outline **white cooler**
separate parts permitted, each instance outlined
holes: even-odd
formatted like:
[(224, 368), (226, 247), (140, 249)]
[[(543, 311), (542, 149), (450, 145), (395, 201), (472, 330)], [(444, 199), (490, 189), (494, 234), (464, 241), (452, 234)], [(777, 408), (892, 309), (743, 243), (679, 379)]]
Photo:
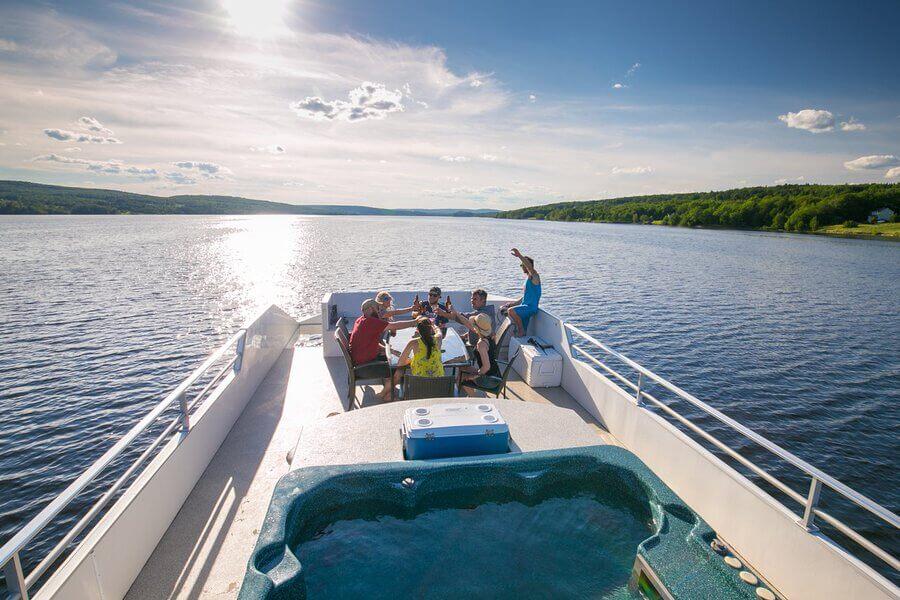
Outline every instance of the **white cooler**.
[(509, 357), (520, 351), (512, 366), (526, 383), (532, 388), (541, 387), (555, 387), (561, 385), (562, 369), (562, 357), (557, 350), (540, 338), (533, 336), (520, 337), (522, 338), (513, 337), (509, 344)]

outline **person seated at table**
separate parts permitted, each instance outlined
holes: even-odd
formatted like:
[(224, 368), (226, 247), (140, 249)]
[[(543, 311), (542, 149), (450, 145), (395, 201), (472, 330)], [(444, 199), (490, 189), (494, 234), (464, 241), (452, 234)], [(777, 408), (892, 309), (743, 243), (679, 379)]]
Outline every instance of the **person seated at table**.
[(526, 277), (523, 294), (519, 300), (506, 304), (502, 307), (501, 312), (505, 309), (515, 328), (516, 337), (524, 336), (531, 317), (537, 312), (542, 290), (540, 277), (535, 268), (533, 259), (527, 256), (522, 255), (517, 248), (513, 248), (510, 253), (520, 260), (522, 270)]
[(439, 327), (444, 327), (448, 321), (449, 313), (446, 305), (440, 303), (440, 299), (442, 292), (440, 287), (434, 286), (429, 291), (426, 302), (422, 303), (419, 310), (417, 311), (420, 316), (424, 316), (428, 318)]
[(468, 381), (473, 381), (485, 387), (491, 387), (499, 382), (502, 376), (496, 360), (496, 346), (492, 336), (492, 330), (490, 318), (485, 313), (480, 313), (469, 318), (470, 326), (477, 336), (477, 341), (474, 347), (475, 365), (462, 367), (460, 384), (467, 395), (473, 396), (477, 393), (474, 388), (464, 385)]
[[(378, 316), (379, 305), (374, 299), (370, 298), (361, 303), (361, 315), (355, 322), (349, 338), (349, 352), (354, 365), (359, 365), (378, 360), (387, 360), (384, 347), (381, 343), (382, 337), (385, 331), (395, 331), (416, 326), (416, 320), (388, 322)], [(384, 381), (384, 390), (377, 396), (383, 400), (391, 391), (391, 379), (387, 378)]]
[(460, 336), (471, 346), (474, 346), (477, 341), (477, 333), (471, 327), (470, 318), (479, 314), (485, 314), (490, 318), (492, 330), (494, 325), (494, 305), (487, 305), (487, 293), (484, 289), (478, 288), (471, 292), (471, 303), (473, 310), (465, 312), (457, 312), (449, 301), (447, 305), (450, 320), (464, 325), (468, 330)]
[(395, 386), (399, 384), (405, 367), (408, 367), (412, 375), (422, 377), (444, 377), (444, 369), (441, 350), (442, 342), (442, 336), (439, 328), (426, 317), (422, 316), (416, 320), (416, 332), (401, 353), (395, 370), (393, 380)]
[(376, 294), (375, 299), (379, 306), (379, 317), (390, 322), (397, 315), (410, 313), (419, 308), (418, 296), (409, 307), (397, 309), (393, 308), (393, 299), (388, 291), (381, 291)]

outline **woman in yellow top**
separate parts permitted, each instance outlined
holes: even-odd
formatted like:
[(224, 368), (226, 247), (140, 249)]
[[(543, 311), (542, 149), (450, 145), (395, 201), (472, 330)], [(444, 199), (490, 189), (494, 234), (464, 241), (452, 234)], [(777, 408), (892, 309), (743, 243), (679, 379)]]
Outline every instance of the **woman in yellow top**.
[(394, 375), (394, 385), (398, 385), (403, 373), (403, 368), (408, 366), (412, 375), (424, 377), (444, 377), (444, 371), (441, 353), (442, 336), (438, 327), (433, 324), (427, 317), (418, 317), (416, 327), (417, 331), (401, 353)]

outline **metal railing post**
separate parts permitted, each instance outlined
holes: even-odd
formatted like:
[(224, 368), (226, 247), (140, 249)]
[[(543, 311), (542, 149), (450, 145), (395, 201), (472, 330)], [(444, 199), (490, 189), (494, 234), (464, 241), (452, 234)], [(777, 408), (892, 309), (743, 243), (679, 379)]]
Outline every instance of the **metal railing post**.
[(22, 600), (28, 600), (29, 597), (25, 578), (18, 551), (12, 555), (10, 560), (3, 566), (8, 592), (11, 598), (15, 598), (18, 596)]
[(184, 432), (188, 432), (190, 430), (190, 426), (189, 409), (187, 399), (186, 391), (182, 391), (178, 398), (181, 415), (182, 425)]
[(242, 366), (243, 353), (245, 348), (246, 330), (244, 330), (238, 339), (236, 343), (236, 359), (233, 368), (234, 372), (236, 373), (240, 371)]
[(636, 391), (635, 399), (638, 406), (642, 406), (643, 402), (642, 401), (642, 385), (643, 373), (639, 372)]
[(813, 476), (811, 481), (805, 509), (801, 524), (808, 532), (817, 531), (818, 527), (814, 524), (815, 512), (821, 490), (822, 483), (817, 477)]

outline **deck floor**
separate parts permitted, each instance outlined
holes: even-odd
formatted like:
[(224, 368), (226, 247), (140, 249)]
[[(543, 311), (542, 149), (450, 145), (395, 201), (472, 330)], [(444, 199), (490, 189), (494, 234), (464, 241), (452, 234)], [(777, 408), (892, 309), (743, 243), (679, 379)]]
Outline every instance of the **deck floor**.
[[(305, 336), (283, 352), (259, 387), (125, 597), (131, 600), (174, 598), (233, 598), (237, 595), (275, 484), (290, 468), (287, 458), (294, 448), (306, 424), (346, 410), (346, 365), (341, 357), (323, 359), (321, 346), (309, 345), (309, 338)], [(531, 389), (512, 372), (508, 398), (555, 405), (573, 410), (597, 432), (599, 443), (617, 444), (616, 440), (561, 388)], [(381, 386), (356, 388), (363, 407), (374, 405)]]

